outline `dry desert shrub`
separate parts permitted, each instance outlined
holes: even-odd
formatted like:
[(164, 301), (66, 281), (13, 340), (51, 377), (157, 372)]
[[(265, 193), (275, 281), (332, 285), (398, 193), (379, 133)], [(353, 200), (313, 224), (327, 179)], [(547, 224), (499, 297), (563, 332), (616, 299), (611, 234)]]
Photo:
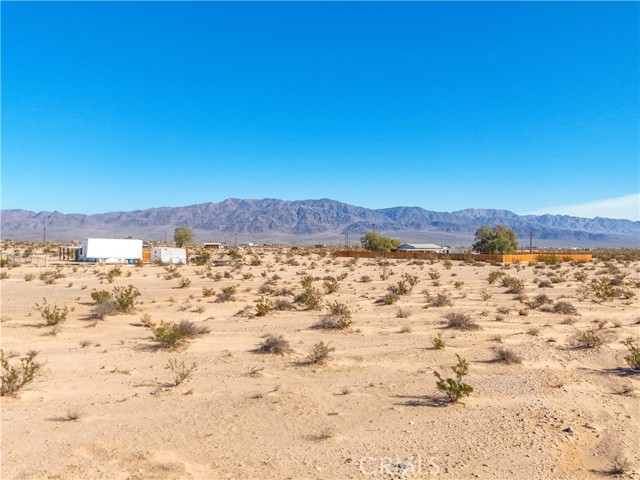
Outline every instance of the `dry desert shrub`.
[(172, 358), (167, 361), (165, 368), (170, 370), (171, 376), (171, 386), (177, 386), (183, 383), (190, 378), (192, 374), (197, 368), (197, 364), (194, 362), (189, 367), (183, 360), (179, 362), (176, 358)]
[(633, 338), (628, 338), (621, 343), (628, 348), (628, 355), (624, 357), (626, 362), (632, 369), (636, 370), (640, 370), (640, 346), (638, 346)]
[(256, 302), (256, 316), (265, 316), (274, 310), (274, 306), (272, 301), (261, 296)]
[(411, 316), (412, 312), (410, 309), (404, 308), (398, 308), (396, 312), (396, 317), (399, 318), (407, 318)]
[(108, 316), (115, 315), (119, 312), (117, 304), (112, 300), (108, 300), (98, 303), (92, 307), (91, 313), (93, 317), (98, 319), (103, 320)]
[(502, 347), (495, 350), (496, 354), (496, 361), (498, 361), (507, 364), (521, 364), (523, 360), (521, 356), (517, 355), (512, 349)]
[(135, 310), (135, 300), (140, 294), (139, 290), (132, 285), (129, 285), (125, 287), (114, 287), (111, 297), (117, 306), (119, 313), (129, 313)]
[(572, 341), (573, 345), (577, 348), (597, 348), (601, 346), (605, 343), (605, 339), (603, 335), (596, 330), (590, 330), (586, 331), (579, 332), (573, 337)]
[(203, 287), (202, 288), (202, 293), (203, 297), (210, 297), (214, 295), (215, 295), (215, 291), (213, 288)]
[(339, 329), (341, 330), (349, 328), (352, 324), (351, 312), (345, 304), (336, 301), (329, 305), (330, 310), (330, 314), (322, 318), (315, 326), (315, 328), (328, 329)]
[(256, 352), (261, 353), (266, 353), (278, 355), (284, 355), (291, 352), (292, 350), (290, 346), (289, 341), (285, 339), (282, 335), (278, 335), (268, 334), (261, 343), (256, 350)]
[(221, 292), (217, 294), (217, 302), (222, 303), (235, 300), (235, 295), (237, 292), (237, 286), (233, 285), (230, 286), (222, 287)]
[(422, 292), (424, 294), (427, 304), (425, 308), (434, 307), (453, 306), (453, 301), (450, 294), (446, 291), (438, 292), (434, 295), (430, 295), (432, 294), (426, 290)]
[(307, 310), (319, 310), (322, 305), (322, 293), (314, 287), (310, 286), (305, 288), (303, 292), (295, 297), (294, 301), (301, 304), (305, 306)]
[(371, 277), (367, 275), (362, 275), (359, 281), (362, 283), (368, 283), (372, 281)]
[(438, 334), (437, 336), (432, 337), (431, 342), (433, 346), (434, 349), (444, 349), (446, 345), (445, 342), (442, 337), (442, 334)]
[(328, 294), (334, 293), (338, 290), (340, 285), (339, 284), (337, 280), (325, 280), (324, 283), (325, 293)]
[(65, 321), (70, 310), (68, 306), (61, 307), (55, 304), (52, 305), (48, 304), (46, 298), (43, 298), (43, 305), (37, 304), (33, 307), (39, 312), (42, 318), (45, 322), (45, 326), (57, 326)]
[(325, 344), (323, 341), (322, 341), (315, 344), (310, 351), (306, 363), (311, 364), (323, 364), (327, 362), (331, 353), (335, 351), (335, 348)]
[(275, 300), (274, 304), (274, 308), (279, 311), (285, 311), (294, 309), (294, 306), (292, 302), (285, 298), (279, 298)]
[(579, 315), (577, 310), (571, 303), (563, 301), (559, 301), (554, 304), (552, 309), (554, 313), (566, 315)]
[(179, 281), (178, 288), (188, 288), (191, 284), (191, 280), (187, 277), (181, 277)]
[(470, 316), (462, 312), (449, 312), (444, 316), (447, 321), (447, 327), (460, 330), (472, 331), (481, 329), (480, 325), (475, 322)]
[(179, 323), (162, 321), (158, 324), (149, 322), (150, 328), (156, 341), (160, 347), (164, 348), (175, 349), (181, 346), (191, 338), (208, 333), (208, 328), (195, 325), (192, 321), (184, 320)]
[(26, 385), (32, 382), (40, 373), (42, 366), (36, 359), (38, 352), (34, 351), (29, 352), (21, 359), (19, 365), (12, 365), (9, 361), (9, 357), (4, 354), (4, 351), (0, 350), (0, 396), (13, 395)]

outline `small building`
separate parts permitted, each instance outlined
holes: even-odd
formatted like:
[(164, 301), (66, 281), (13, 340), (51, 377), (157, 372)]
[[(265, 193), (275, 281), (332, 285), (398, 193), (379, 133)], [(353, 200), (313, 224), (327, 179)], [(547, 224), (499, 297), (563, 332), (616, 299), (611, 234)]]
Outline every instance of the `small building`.
[(225, 243), (214, 242), (210, 242), (208, 243), (203, 243), (203, 248), (207, 250), (219, 250), (227, 248)]
[(443, 253), (445, 254), (450, 253), (450, 248), (446, 246), (441, 246), (433, 244), (407, 244), (409, 243), (400, 245), (397, 249), (398, 252), (415, 252), (438, 253)]
[(88, 238), (87, 238), (82, 240), (80, 249), (77, 260), (89, 262), (114, 263), (133, 263), (136, 261), (142, 261), (143, 255), (143, 240), (133, 239)]
[(186, 264), (187, 260), (186, 249), (182, 248), (166, 247), (153, 247), (151, 250), (151, 263), (178, 264)]

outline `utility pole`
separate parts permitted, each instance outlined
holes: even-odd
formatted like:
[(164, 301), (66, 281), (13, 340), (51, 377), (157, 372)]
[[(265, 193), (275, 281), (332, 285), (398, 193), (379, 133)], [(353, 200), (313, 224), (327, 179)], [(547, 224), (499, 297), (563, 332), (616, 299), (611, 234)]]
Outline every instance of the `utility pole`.
[(43, 227), (43, 243), (46, 243), (46, 227)]
[(375, 223), (372, 223), (372, 229), (375, 233)]
[(167, 241), (167, 234), (165, 230), (164, 235), (164, 242), (166, 245)]
[(530, 231), (530, 238), (529, 253), (532, 253), (532, 243), (533, 231)]
[(234, 246), (238, 247), (237, 246), (237, 233), (235, 233), (234, 236)]

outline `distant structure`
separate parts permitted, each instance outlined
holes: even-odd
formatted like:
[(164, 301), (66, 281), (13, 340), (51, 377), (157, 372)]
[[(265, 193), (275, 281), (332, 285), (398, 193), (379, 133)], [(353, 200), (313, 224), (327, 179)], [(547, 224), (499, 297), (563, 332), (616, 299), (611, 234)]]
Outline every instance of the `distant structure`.
[(213, 242), (209, 242), (211, 243), (203, 243), (203, 248), (207, 250), (219, 250), (227, 248), (225, 243)]
[(132, 263), (143, 260), (143, 244), (142, 240), (134, 239), (86, 238), (82, 240), (80, 249), (78, 255), (78, 260), (88, 262), (113, 263)]
[(179, 264), (187, 264), (187, 258), (186, 249), (182, 248), (166, 247), (153, 247), (151, 250), (151, 257), (150, 259), (152, 263)]
[(401, 252), (417, 252), (440, 253), (450, 253), (450, 248), (445, 246), (441, 246), (433, 244), (410, 244), (406, 243), (399, 246), (396, 251)]

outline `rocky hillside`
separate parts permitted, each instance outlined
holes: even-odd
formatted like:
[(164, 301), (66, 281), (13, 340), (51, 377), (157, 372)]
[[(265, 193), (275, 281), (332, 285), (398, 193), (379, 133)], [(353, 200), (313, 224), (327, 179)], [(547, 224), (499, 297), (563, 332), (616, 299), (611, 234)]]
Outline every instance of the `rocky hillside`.
[(372, 229), (393, 234), (405, 241), (437, 241), (449, 244), (468, 243), (477, 229), (483, 225), (501, 223), (513, 228), (522, 238), (527, 238), (532, 231), (537, 244), (624, 246), (640, 246), (640, 222), (602, 218), (590, 219), (559, 215), (518, 215), (505, 210), (469, 209), (453, 212), (436, 212), (417, 207), (398, 207), (382, 209), (368, 209), (327, 199), (298, 201), (286, 201), (274, 199), (249, 200), (228, 199), (218, 203), (206, 203), (182, 207), (166, 207), (91, 215), (15, 210), (3, 210), (1, 220), (2, 238), (29, 239), (41, 239), (45, 227), (48, 239), (66, 240), (88, 236), (135, 236), (150, 239), (162, 239), (165, 233), (171, 238), (175, 226), (188, 226), (195, 230), (200, 240), (220, 240), (224, 237), (239, 235), (245, 241), (259, 241), (342, 242), (347, 233), (354, 242), (362, 234)]

